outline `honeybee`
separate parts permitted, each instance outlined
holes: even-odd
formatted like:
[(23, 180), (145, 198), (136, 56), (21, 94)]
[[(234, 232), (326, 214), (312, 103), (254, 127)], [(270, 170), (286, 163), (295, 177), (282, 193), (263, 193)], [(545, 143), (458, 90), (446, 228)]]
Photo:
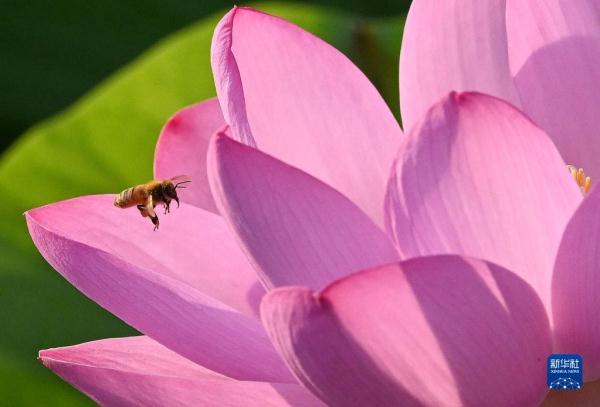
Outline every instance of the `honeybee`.
[(170, 204), (172, 200), (176, 201), (179, 208), (179, 200), (176, 189), (187, 187), (182, 185), (191, 182), (191, 178), (185, 175), (181, 175), (167, 180), (154, 180), (126, 189), (116, 196), (114, 206), (121, 208), (126, 208), (136, 206), (143, 218), (148, 216), (154, 225), (154, 230), (157, 230), (159, 226), (159, 220), (154, 209), (157, 205), (162, 204), (165, 209), (164, 214), (170, 213)]

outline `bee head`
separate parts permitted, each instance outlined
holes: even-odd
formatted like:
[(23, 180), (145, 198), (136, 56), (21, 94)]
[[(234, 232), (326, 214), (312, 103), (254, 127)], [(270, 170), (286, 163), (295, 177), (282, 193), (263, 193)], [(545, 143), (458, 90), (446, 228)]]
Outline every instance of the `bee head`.
[(177, 185), (172, 183), (174, 182), (167, 182), (164, 186), (164, 192), (166, 196), (176, 201), (177, 203), (178, 208), (179, 206), (179, 200), (176, 189), (177, 189)]
[(179, 188), (186, 188), (185, 184), (191, 182), (188, 176), (179, 176), (170, 179), (169, 181), (166, 181), (163, 187), (165, 195), (172, 199), (176, 201), (179, 208), (179, 201), (178, 196), (176, 190)]

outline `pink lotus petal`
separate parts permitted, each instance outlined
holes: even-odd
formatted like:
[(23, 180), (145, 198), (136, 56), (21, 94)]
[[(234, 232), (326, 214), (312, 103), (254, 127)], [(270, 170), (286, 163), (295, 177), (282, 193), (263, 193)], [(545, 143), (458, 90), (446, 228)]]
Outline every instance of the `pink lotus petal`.
[(554, 258), (565, 226), (581, 199), (581, 193), (569, 174), (563, 161), (549, 138), (513, 107), (496, 98), (475, 93), (451, 94), (432, 107), (422, 122), (415, 126), (401, 150), (389, 186), (387, 205), (389, 229), (393, 234), (404, 257), (412, 257), (435, 254), (459, 254), (488, 260), (513, 270), (535, 288), (546, 305), (550, 309), (550, 285)]
[(43, 364), (101, 405), (115, 406), (128, 405), (159, 406), (278, 406), (287, 405), (318, 406), (323, 405), (314, 396), (297, 384), (289, 383), (250, 382), (236, 381), (210, 371), (183, 358), (145, 337), (102, 340), (74, 346), (47, 350), (40, 352), (40, 359)]
[(400, 86), (402, 118), (405, 131), (411, 130), (416, 123), (426, 112), (429, 107), (450, 91), (478, 91), (501, 97), (519, 107), (519, 101), (509, 69), (504, 12), (506, 0), (443, 0), (420, 0), (412, 2), (404, 30), (400, 60)]
[(217, 94), (225, 120), (231, 127), (235, 138), (241, 142), (255, 147), (256, 143), (249, 125), (247, 116), (244, 89), (242, 85), (239, 68), (234, 54), (232, 50), (233, 30), (233, 18), (238, 9), (236, 5), (232, 10), (223, 16), (215, 28), (211, 46), (211, 63)]
[(319, 290), (333, 280), (357, 270), (396, 261), (398, 256), (390, 239), (357, 207), (340, 193), (309, 175), (259, 151), (219, 134), (212, 141), (208, 154), (209, 178), (217, 206), (234, 231), (266, 286), (271, 288), (286, 285), (303, 285)]
[(600, 189), (596, 187), (591, 191), (573, 216), (566, 229), (558, 252), (552, 284), (552, 308), (555, 327), (555, 344), (559, 352), (582, 354), (584, 361), (584, 373), (586, 381), (600, 379), (600, 273)]
[(182, 109), (172, 116), (163, 128), (156, 147), (154, 166), (154, 176), (158, 179), (167, 179), (184, 174), (190, 176), (193, 182), (186, 189), (178, 190), (178, 194), (182, 202), (191, 204), (215, 213), (217, 212), (209, 187), (206, 172), (206, 154), (210, 137), (226, 125), (217, 99), (213, 98)]
[(148, 374), (172, 377), (191, 378), (199, 378), (232, 380), (224, 376), (198, 365), (170, 350), (147, 336), (130, 337), (105, 339), (64, 347), (41, 350), (38, 357), (43, 364), (50, 367), (58, 363), (74, 365), (83, 365), (94, 368), (116, 370), (134, 374)]
[(155, 232), (148, 218), (141, 217), (136, 208), (124, 209), (115, 208), (112, 204), (114, 197), (106, 195), (82, 197), (61, 202), (30, 211), (29, 216), (54, 233), (109, 253), (141, 268), (175, 279), (248, 315), (257, 315), (258, 305), (264, 292), (243, 252), (239, 248), (223, 219), (217, 215), (184, 203), (177, 209), (173, 203), (171, 213), (164, 216), (158, 206), (156, 210), (161, 221), (160, 229)]
[(598, 88), (600, 81), (600, 2), (593, 0), (542, 0), (520, 1), (507, 1), (507, 26), (510, 66), (524, 111), (551, 136), (567, 163), (582, 167), (594, 178), (600, 177), (600, 140), (598, 136), (600, 95)]
[[(244, 315), (210, 296), (170, 269), (164, 261), (177, 259), (167, 246), (185, 247), (185, 240), (195, 242), (198, 253), (204, 253), (205, 261), (198, 255), (196, 267), (187, 271), (206, 279), (207, 283), (218, 273), (227, 273), (227, 268), (219, 270), (211, 268), (220, 264), (236, 264), (237, 252), (224, 250), (219, 244), (227, 241), (214, 234), (214, 248), (210, 244), (208, 238), (199, 237), (221, 228), (207, 221), (202, 221), (202, 210), (189, 206), (182, 206), (177, 214), (170, 214), (173, 222), (178, 218), (187, 219), (190, 225), (206, 225), (207, 229), (189, 230), (179, 227), (180, 237), (164, 233), (168, 228), (166, 220), (163, 230), (153, 234), (151, 224), (136, 213), (117, 209), (111, 206), (111, 196), (94, 196), (76, 199), (32, 210), (26, 214), (29, 230), (35, 244), (46, 260), (70, 282), (94, 301), (140, 331), (191, 360), (216, 371), (238, 379), (290, 381), (289, 373), (273, 349), (261, 326), (253, 317)], [(154, 239), (166, 246), (162, 252), (141, 251), (135, 236), (138, 232), (152, 249)], [(99, 216), (98, 207), (104, 205), (103, 217)], [(217, 215), (204, 212), (208, 216), (221, 221)], [(107, 224), (113, 226), (113, 233), (107, 233)], [(187, 255), (191, 252), (182, 249), (179, 255)], [(139, 218), (139, 222), (130, 222), (129, 217)], [(156, 257), (154, 253), (162, 253), (162, 260)]]
[(333, 284), (317, 295), (306, 288), (281, 288), (266, 295), (261, 305), (261, 314), (266, 328), (291, 369), (305, 386), (331, 405), (363, 406), (368, 405), (458, 405), (465, 406), (502, 405), (525, 406), (540, 403), (547, 392), (545, 381), (545, 363), (552, 346), (548, 321), (543, 305), (531, 287), (511, 272), (490, 263), (453, 256), (439, 256), (416, 259), (354, 274)]
[(346, 195), (378, 223), (383, 224), (383, 200), (386, 179), (396, 150), (401, 138), (401, 131), (394, 117), (377, 91), (364, 75), (342, 54), (318, 38), (283, 20), (246, 8), (234, 8), (221, 21), (216, 29), (212, 47), (212, 64), (217, 90), (226, 121), (232, 126), (234, 139), (252, 145), (252, 138), (261, 150), (320, 179)]

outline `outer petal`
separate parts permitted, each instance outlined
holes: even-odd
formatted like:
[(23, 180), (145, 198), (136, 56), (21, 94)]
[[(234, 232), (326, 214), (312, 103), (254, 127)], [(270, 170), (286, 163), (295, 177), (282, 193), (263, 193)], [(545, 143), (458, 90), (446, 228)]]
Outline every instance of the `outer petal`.
[(75, 198), (33, 210), (27, 213), (28, 221), (32, 220), (54, 233), (106, 252), (144, 269), (164, 275), (186, 284), (248, 315), (256, 315), (260, 299), (264, 293), (254, 271), (228, 229), (226, 223), (219, 216), (183, 203), (180, 208), (173, 207), (170, 214), (164, 215), (157, 209), (161, 221), (160, 230), (155, 232), (149, 220), (141, 217), (135, 208), (124, 210), (115, 208), (112, 204), (113, 197), (106, 195)]
[(344, 193), (376, 221), (382, 223), (382, 206), (386, 178), (401, 136), (401, 130), (389, 109), (372, 84), (345, 56), (318, 38), (283, 20), (247, 8), (234, 8), (220, 22), (215, 32), (212, 48), (212, 64), (217, 90), (226, 121), (231, 125), (235, 139), (252, 146), (252, 138), (261, 150), (305, 171)]
[(236, 381), (218, 374), (193, 363), (172, 352), (146, 337), (103, 340), (64, 348), (51, 349), (40, 352), (40, 360), (46, 366), (101, 405), (188, 406), (241, 406), (322, 405), (314, 396), (296, 384)]
[(214, 196), (220, 211), (233, 229), (267, 287), (300, 284), (319, 290), (331, 281), (357, 270), (396, 261), (399, 257), (390, 239), (357, 207), (344, 196), (311, 176), (257, 150), (239, 143), (219, 133), (209, 148), (209, 178)]
[(488, 260), (513, 270), (533, 286), (549, 309), (550, 305), (550, 285), (554, 258), (565, 226), (582, 197), (550, 139), (512, 106), (493, 97), (472, 93), (460, 94), (452, 93), (431, 109), (423, 120), (414, 128), (400, 152), (390, 181), (387, 199), (388, 225), (405, 257), (411, 257), (435, 254), (460, 254)]
[[(139, 222), (130, 222), (129, 217), (138, 218), (138, 214), (111, 208), (110, 196), (86, 197), (32, 210), (26, 214), (28, 226), (34, 242), (46, 260), (70, 282), (93, 300), (145, 334), (182, 355), (211, 369), (239, 379), (289, 381), (289, 374), (272, 348), (258, 321), (239, 312), (206, 294), (177, 272), (168, 267), (178, 245), (185, 247), (187, 241), (196, 243), (198, 252), (205, 251), (205, 256), (216, 256), (211, 261), (198, 257), (196, 267), (187, 271), (201, 276), (195, 283), (202, 284), (204, 278), (208, 284), (217, 273), (212, 268), (225, 261), (235, 265), (236, 251), (221, 251), (219, 244), (227, 241), (214, 235), (215, 247), (211, 247), (207, 241), (194, 236), (219, 228), (209, 222), (203, 222), (208, 228), (190, 231), (180, 227), (181, 236), (178, 242), (174, 236), (147, 236), (148, 221), (139, 217)], [(186, 218), (191, 225), (198, 225), (194, 218), (202, 210), (187, 206), (170, 216)], [(143, 251), (136, 233), (145, 238), (149, 248), (154, 248), (153, 239), (167, 246), (159, 251)], [(105, 206), (103, 222), (113, 227), (113, 233), (108, 233), (109, 227), (100, 224), (98, 208), (101, 204)], [(206, 214), (220, 221), (217, 215)], [(179, 255), (191, 253), (182, 250)]]
[(583, 168), (594, 178), (600, 177), (600, 139), (597, 132), (600, 127), (600, 116), (598, 110), (600, 95), (598, 88), (600, 75), (600, 2), (593, 0), (534, 0), (530, 1), (510, 0), (507, 4), (507, 27), (511, 69), (524, 111), (551, 136), (565, 160), (569, 163)]
[(134, 374), (149, 374), (167, 377), (219, 379), (224, 380), (230, 380), (229, 378), (198, 365), (170, 350), (147, 336), (130, 337), (105, 339), (64, 347), (48, 349), (40, 351), (38, 359), (46, 366), (51, 368), (60, 364), (65, 365), (77, 365), (103, 369), (117, 370)]
[(566, 229), (558, 252), (552, 286), (552, 308), (555, 326), (555, 340), (558, 351), (582, 354), (584, 362), (584, 373), (586, 381), (597, 380), (600, 376), (600, 286), (600, 189), (596, 187), (589, 194), (573, 216)]
[(404, 30), (400, 60), (400, 85), (402, 120), (406, 131), (411, 129), (432, 104), (451, 91), (478, 91), (500, 97), (519, 107), (519, 100), (513, 84), (508, 61), (505, 19), (504, 13), (506, 0), (445, 0), (418, 0), (412, 2)]
[(162, 131), (156, 147), (154, 166), (154, 176), (158, 179), (165, 179), (184, 174), (191, 176), (193, 183), (186, 189), (178, 191), (181, 201), (189, 203), (212, 212), (217, 213), (208, 183), (206, 171), (206, 154), (210, 137), (226, 125), (217, 99), (213, 98), (182, 109), (169, 119)]
[[(304, 288), (282, 288), (266, 295), (261, 305), (263, 321), (273, 340), (293, 371), (306, 386), (330, 405), (426, 405), (430, 406), (537, 405), (547, 393), (545, 381), (545, 360), (551, 349), (550, 331), (544, 307), (531, 287), (511, 272), (489, 263), (453, 256), (440, 256), (416, 259), (352, 275), (331, 285), (318, 295)], [(517, 355), (519, 363), (507, 363)]]

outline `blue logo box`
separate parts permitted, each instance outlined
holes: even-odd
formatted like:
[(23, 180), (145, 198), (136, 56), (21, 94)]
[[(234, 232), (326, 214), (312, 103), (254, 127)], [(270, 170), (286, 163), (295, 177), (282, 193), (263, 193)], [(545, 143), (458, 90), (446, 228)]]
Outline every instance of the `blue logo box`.
[(547, 383), (550, 389), (555, 390), (579, 390), (583, 385), (583, 361), (581, 355), (575, 354), (551, 354), (547, 360)]

